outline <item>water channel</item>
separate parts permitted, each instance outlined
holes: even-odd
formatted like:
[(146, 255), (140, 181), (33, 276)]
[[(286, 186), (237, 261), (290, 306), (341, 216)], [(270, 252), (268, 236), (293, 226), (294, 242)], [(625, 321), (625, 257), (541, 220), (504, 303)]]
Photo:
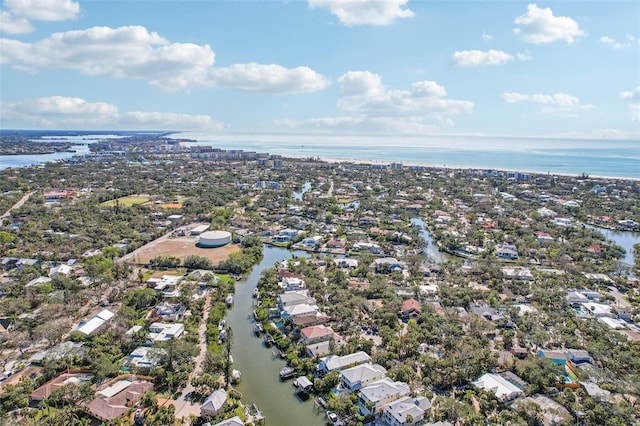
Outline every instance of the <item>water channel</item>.
[(419, 235), (424, 239), (427, 245), (422, 253), (427, 256), (429, 260), (439, 264), (451, 259), (455, 259), (455, 257), (446, 253), (440, 251), (434, 240), (431, 236), (427, 228), (427, 224), (423, 219), (419, 218), (412, 218), (411, 223), (415, 226), (420, 226), (422, 229)]
[(247, 279), (237, 283), (235, 291), (234, 306), (228, 313), (227, 322), (233, 331), (234, 340), (232, 352), (234, 360), (233, 368), (238, 369), (242, 375), (242, 379), (237, 388), (242, 394), (242, 401), (248, 405), (255, 403), (265, 417), (265, 424), (275, 426), (301, 425), (316, 426), (324, 425), (323, 416), (315, 413), (313, 398), (302, 402), (296, 395), (291, 380), (282, 382), (279, 379), (279, 370), (285, 366), (285, 361), (273, 358), (272, 350), (263, 346), (262, 339), (254, 336), (252, 315), (253, 303), (252, 291), (257, 285), (263, 270), (274, 266), (275, 262), (281, 262), (295, 255), (299, 257), (308, 256), (307, 252), (293, 251), (275, 247), (265, 246), (263, 260), (254, 267)]
[(300, 191), (293, 192), (293, 196), (296, 201), (302, 201), (305, 193), (310, 190), (312, 186), (310, 182), (306, 182), (303, 186)]

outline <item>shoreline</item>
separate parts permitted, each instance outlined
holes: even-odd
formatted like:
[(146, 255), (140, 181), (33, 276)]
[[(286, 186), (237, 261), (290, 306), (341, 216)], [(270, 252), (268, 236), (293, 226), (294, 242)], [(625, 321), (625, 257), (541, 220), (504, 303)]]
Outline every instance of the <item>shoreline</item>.
[[(553, 176), (581, 178), (580, 174), (544, 172), (529, 170), (489, 167), (473, 166), (446, 164), (442, 165), (422, 162), (408, 162), (389, 160), (374, 160), (366, 159), (344, 158), (317, 156), (305, 156), (292, 154), (282, 155), (284, 158), (307, 159), (317, 159), (324, 162), (333, 164), (348, 163), (372, 165), (389, 165), (393, 163), (398, 163), (404, 166), (417, 166), (432, 169), (455, 170), (491, 170), (505, 172), (515, 172), (524, 173), (541, 176)], [(583, 179), (595, 179), (602, 180), (606, 179), (640, 181), (640, 177), (604, 176), (587, 174)]]

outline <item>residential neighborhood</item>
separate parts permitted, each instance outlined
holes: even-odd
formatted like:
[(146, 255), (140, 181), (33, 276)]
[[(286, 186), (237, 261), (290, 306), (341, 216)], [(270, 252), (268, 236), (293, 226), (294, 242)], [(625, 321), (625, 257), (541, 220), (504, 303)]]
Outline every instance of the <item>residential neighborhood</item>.
[[(301, 404), (312, 424), (379, 425), (512, 424), (636, 424), (640, 415), (640, 287), (638, 277), (640, 186), (633, 180), (511, 173), (495, 170), (433, 168), (417, 166), (323, 162), (317, 159), (290, 159), (263, 153), (197, 147), (152, 151), (147, 144), (123, 140), (105, 145), (86, 159), (2, 171), (0, 208), (9, 213), (0, 230), (0, 421), (9, 424), (60, 424), (86, 418), (86, 424), (211, 425), (269, 424), (275, 408), (245, 397), (249, 383), (255, 394), (283, 385), (292, 392), (279, 395), (284, 403)], [(270, 378), (258, 380), (244, 372), (240, 352), (249, 345), (268, 347), (272, 357), (256, 351), (252, 356)], [(289, 378), (298, 378), (308, 399), (299, 403)], [(21, 207), (10, 208), (26, 194), (31, 194)], [(286, 366), (292, 372), (282, 379), (277, 372)], [(229, 315), (238, 312), (240, 324)]]

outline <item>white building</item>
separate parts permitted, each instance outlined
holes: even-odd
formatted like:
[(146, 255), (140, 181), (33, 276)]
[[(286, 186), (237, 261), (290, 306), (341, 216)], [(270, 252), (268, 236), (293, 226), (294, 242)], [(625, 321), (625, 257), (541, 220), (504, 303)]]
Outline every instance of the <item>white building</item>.
[(366, 415), (380, 412), (385, 405), (402, 397), (409, 395), (410, 391), (409, 385), (403, 382), (395, 381), (386, 377), (378, 381), (369, 384), (358, 392), (358, 404), (361, 414)]
[(184, 332), (184, 325), (180, 323), (162, 323), (154, 322), (149, 327), (149, 338), (153, 341), (157, 342), (166, 341), (171, 339), (180, 337)]
[(87, 321), (79, 325), (76, 330), (86, 335), (90, 335), (95, 333), (112, 318), (115, 314), (110, 311), (105, 309), (92, 317)]
[(226, 402), (227, 396), (227, 392), (223, 389), (218, 389), (208, 396), (201, 406), (200, 409), (200, 413), (201, 417), (208, 416), (214, 416), (219, 413), (220, 413)]
[(426, 414), (433, 406), (426, 397), (418, 397), (414, 398), (404, 397), (383, 406), (383, 415), (378, 423), (387, 426), (407, 426), (422, 425)]
[(523, 390), (519, 387), (513, 384), (497, 374), (487, 373), (472, 383), (477, 387), (493, 393), (498, 399), (505, 400), (511, 400), (524, 393)]

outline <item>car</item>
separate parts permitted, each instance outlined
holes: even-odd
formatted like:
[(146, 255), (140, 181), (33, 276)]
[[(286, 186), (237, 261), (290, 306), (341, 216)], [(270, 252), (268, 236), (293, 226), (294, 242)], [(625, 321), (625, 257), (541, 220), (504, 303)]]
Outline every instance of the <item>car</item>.
[(139, 418), (141, 416), (142, 410), (143, 409), (138, 408), (135, 412), (134, 416), (135, 418)]

